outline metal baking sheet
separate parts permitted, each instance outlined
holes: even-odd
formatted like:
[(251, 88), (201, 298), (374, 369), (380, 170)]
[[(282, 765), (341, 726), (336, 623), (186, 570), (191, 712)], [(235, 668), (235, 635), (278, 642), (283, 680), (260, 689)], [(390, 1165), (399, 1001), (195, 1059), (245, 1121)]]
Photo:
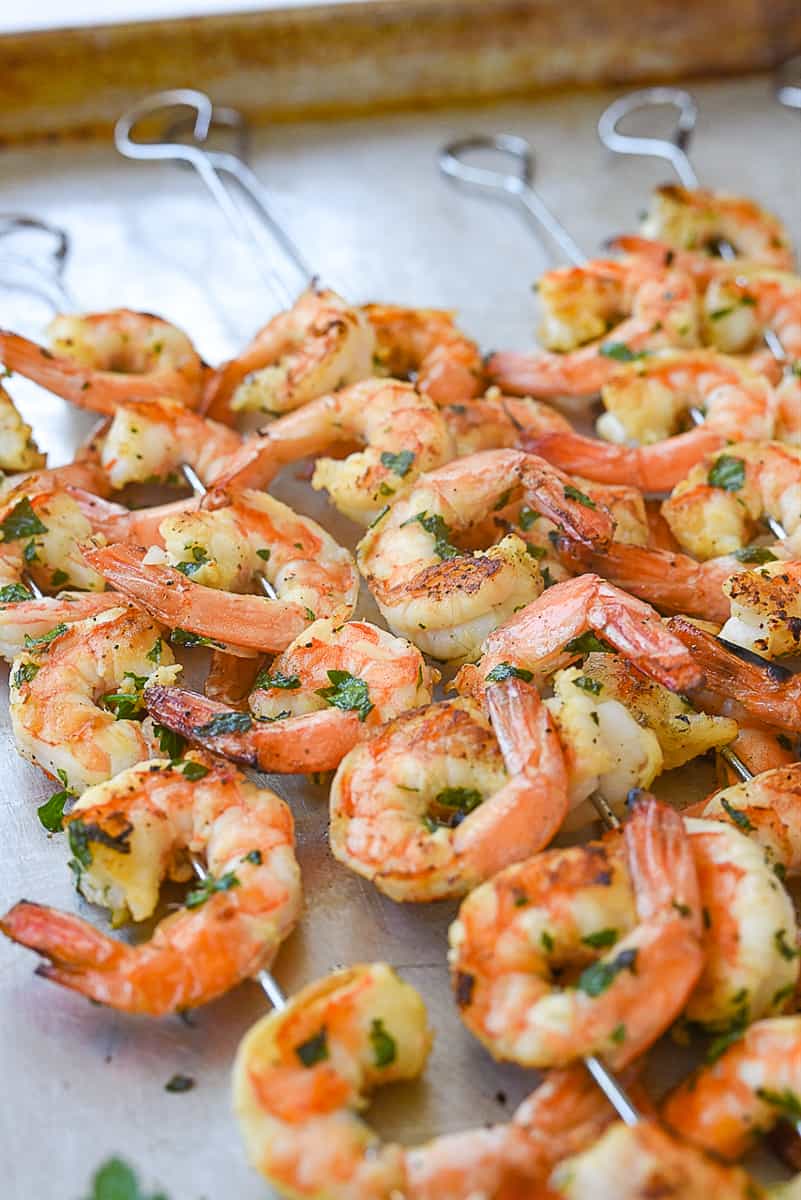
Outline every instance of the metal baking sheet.
[[(524, 104), (262, 130), (256, 138), (254, 165), (274, 196), (276, 210), (326, 282), (353, 298), (458, 308), (462, 325), (486, 347), (529, 346), (537, 315), (530, 284), (549, 263), (548, 254), (512, 212), (458, 195), (437, 176), (434, 153), (445, 139), (471, 131), (512, 130), (529, 136), (538, 153), (538, 185), (582, 245), (594, 252), (609, 233), (631, 228), (651, 186), (665, 178), (659, 163), (610, 160), (597, 143), (594, 122), (611, 93), (595, 93)], [(172, 1200), (266, 1200), (270, 1189), (247, 1165), (228, 1099), (230, 1066), (240, 1036), (265, 1011), (263, 993), (250, 983), (195, 1013), (191, 1021), (138, 1019), (98, 1007), (33, 976), (34, 956), (3, 941), (0, 945), (0, 1074), (4, 1083), (0, 1130), (3, 1194), (11, 1200), (83, 1200), (94, 1168), (112, 1153), (133, 1163), (146, 1187), (161, 1187)], [(90, 310), (121, 305), (154, 309), (185, 327), (212, 361), (233, 351), (275, 309), (248, 254), (236, 243), (193, 176), (176, 168), (123, 163), (108, 144), (9, 150), (0, 159), (0, 211), (30, 211), (68, 227), (75, 248), (66, 278), (80, 305)], [(328, 850), (326, 790), (301, 779), (270, 779), (294, 809), (306, 897), (304, 920), (279, 953), (274, 973), (288, 993), (341, 964), (386, 958), (422, 991), (437, 1037), (425, 1079), (379, 1093), (369, 1116), (382, 1133), (410, 1143), (443, 1132), (504, 1119), (534, 1082), (531, 1073), (497, 1066), (462, 1027), (450, 997), (445, 962), (446, 930), (456, 906), (397, 906), (333, 861)], [(801, 240), (801, 171), (798, 153), (798, 116), (777, 106), (766, 78), (694, 86), (703, 113), (693, 154), (704, 183), (746, 192), (777, 211)], [(52, 790), (42, 774), (16, 756), (6, 718), (0, 730), (0, 903), (4, 909), (22, 896), (104, 919), (73, 892), (63, 838), (44, 833), (34, 809)], [(15, 380), (10, 385), (54, 463), (65, 460), (89, 421), (53, 398)], [(353, 546), (357, 531), (289, 471), (278, 493), (324, 523), (342, 541)], [(1, 292), (0, 322), (38, 332), (48, 313), (27, 297)], [(178, 1096), (163, 1089), (176, 1071), (194, 1077), (196, 1088)]]

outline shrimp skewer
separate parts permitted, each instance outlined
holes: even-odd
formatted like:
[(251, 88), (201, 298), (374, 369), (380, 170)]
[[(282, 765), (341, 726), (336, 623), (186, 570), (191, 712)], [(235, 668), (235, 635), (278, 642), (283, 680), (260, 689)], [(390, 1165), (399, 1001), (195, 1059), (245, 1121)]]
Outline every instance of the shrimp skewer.
[(293, 848), (293, 821), (287, 805), (271, 791), (254, 787), (235, 767), (197, 755), (181, 761), (153, 760), (129, 769), (85, 793), (66, 820), (67, 833), (78, 863), (78, 888), (89, 899), (112, 908), (117, 922), (129, 914), (141, 921), (155, 910), (161, 878), (188, 879), (187, 852), (205, 851), (208, 874), (203, 885), (188, 896), (185, 908), (161, 921), (150, 941), (135, 947), (116, 942), (80, 918), (22, 900), (3, 917), (0, 926), (5, 934), (49, 959), (36, 973), (123, 1011), (159, 1016), (208, 1002), (268, 965), (298, 919), (301, 902), (300, 875)]
[(206, 368), (187, 335), (170, 323), (158, 317), (124, 309), (104, 313), (56, 316), (49, 328), (52, 350), (48, 350), (15, 333), (0, 330), (0, 359), (8, 370), (16, 372), (78, 406), (112, 415), (119, 405), (131, 400), (156, 400), (168, 396), (189, 408), (197, 408), (200, 403)]

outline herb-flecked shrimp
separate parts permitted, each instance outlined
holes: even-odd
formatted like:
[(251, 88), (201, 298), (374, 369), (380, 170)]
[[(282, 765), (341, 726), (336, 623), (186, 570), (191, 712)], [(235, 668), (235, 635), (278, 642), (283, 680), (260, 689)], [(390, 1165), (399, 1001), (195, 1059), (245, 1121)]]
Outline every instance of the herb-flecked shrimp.
[(484, 391), (484, 372), (481, 354), (476, 344), (455, 326), (452, 313), (443, 310), (406, 308), (387, 304), (368, 304), (362, 309), (375, 333), (375, 364), (379, 372), (401, 379), (412, 376), (419, 391), (426, 393), (437, 405), (468, 403)]
[(357, 547), (357, 562), (391, 630), (408, 638), (426, 652), (440, 659), (468, 659), (475, 656), (486, 634), (542, 590), (543, 582), (537, 563), (520, 538), (510, 534), (486, 551), (467, 554), (457, 544), (494, 509), (501, 510), (521, 495), (527, 504), (582, 540), (602, 545), (610, 540), (614, 524), (607, 511), (575, 487), (571, 480), (532, 455), (513, 450), (496, 450), (469, 456), (424, 475), (374, 524)]
[(353, 621), (339, 625), (329, 619), (313, 622), (269, 667), (259, 671), (247, 701), (251, 712), (237, 711), (212, 699), (179, 688), (154, 686), (145, 693), (145, 701), (154, 720), (209, 750), (264, 771), (292, 773), (333, 770), (349, 750), (371, 730), (405, 710), (429, 702), (437, 673), (428, 668), (417, 648), (367, 622)]
[(271, 964), (280, 945), (297, 922), (301, 905), (300, 871), (294, 854), (293, 819), (285, 802), (268, 789), (259, 789), (229, 764), (195, 755), (178, 761), (156, 759), (139, 764), (86, 791), (65, 820), (79, 891), (88, 899), (111, 909), (116, 924), (129, 917), (141, 922), (154, 912), (163, 878), (186, 881), (193, 876), (187, 853), (204, 854), (208, 874), (187, 896), (183, 907), (160, 922), (149, 940), (134, 946), (117, 941), (81, 918), (23, 900), (0, 919), (0, 930), (46, 959), (37, 974), (122, 1011), (160, 1016), (206, 1003)]

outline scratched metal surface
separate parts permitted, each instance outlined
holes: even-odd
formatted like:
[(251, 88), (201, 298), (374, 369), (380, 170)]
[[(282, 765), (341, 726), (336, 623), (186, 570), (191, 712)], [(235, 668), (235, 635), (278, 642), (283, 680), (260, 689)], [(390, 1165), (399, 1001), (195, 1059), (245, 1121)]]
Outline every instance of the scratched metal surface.
[[(275, 207), (324, 279), (353, 298), (458, 307), (463, 325), (487, 347), (528, 346), (537, 314), (530, 286), (549, 256), (516, 217), (497, 205), (465, 199), (443, 184), (434, 170), (434, 153), (442, 140), (474, 129), (524, 132), (538, 148), (540, 188), (586, 249), (593, 252), (610, 232), (632, 227), (650, 186), (666, 176), (657, 162), (609, 160), (597, 143), (593, 124), (610, 95), (601, 93), (472, 111), (464, 110), (262, 130), (256, 138), (255, 166), (274, 195)], [(270, 1190), (246, 1165), (229, 1103), (229, 1070), (238, 1039), (265, 1008), (261, 991), (249, 984), (194, 1014), (192, 1027), (176, 1019), (149, 1021), (109, 1012), (34, 977), (32, 955), (3, 942), (0, 947), (1, 1192), (11, 1200), (83, 1200), (93, 1168), (112, 1152), (126, 1156), (150, 1188), (158, 1184), (172, 1200), (265, 1200)], [(80, 306), (91, 310), (120, 305), (155, 310), (185, 326), (211, 361), (231, 352), (274, 308), (250, 256), (235, 243), (193, 176), (174, 168), (123, 163), (106, 144), (7, 152), (0, 159), (0, 211), (29, 210), (67, 226), (75, 245), (67, 280)], [(434, 1053), (424, 1080), (379, 1094), (370, 1115), (383, 1133), (410, 1141), (504, 1117), (533, 1081), (519, 1069), (498, 1067), (461, 1027), (450, 997), (445, 966), (446, 931), (454, 906), (397, 907), (333, 861), (326, 845), (326, 792), (301, 780), (271, 780), (295, 811), (306, 898), (305, 918), (279, 954), (274, 972), (287, 993), (336, 966), (385, 957), (423, 992), (436, 1033)], [(766, 79), (694, 86), (704, 111), (694, 150), (699, 172), (710, 186), (740, 188), (780, 212), (797, 240), (801, 234), (801, 177), (798, 116), (774, 105)], [(103, 913), (79, 901), (72, 888), (63, 839), (43, 832), (34, 809), (52, 790), (41, 774), (16, 756), (5, 717), (0, 732), (0, 903), (4, 908), (22, 896), (77, 911), (102, 924)], [(88, 423), (61, 402), (15, 380), (12, 389), (54, 462), (63, 461)], [(278, 491), (352, 546), (355, 530), (290, 473)], [(48, 311), (20, 294), (1, 292), (1, 322), (38, 334)], [(167, 1094), (163, 1086), (176, 1071), (193, 1076), (197, 1087), (184, 1095)]]

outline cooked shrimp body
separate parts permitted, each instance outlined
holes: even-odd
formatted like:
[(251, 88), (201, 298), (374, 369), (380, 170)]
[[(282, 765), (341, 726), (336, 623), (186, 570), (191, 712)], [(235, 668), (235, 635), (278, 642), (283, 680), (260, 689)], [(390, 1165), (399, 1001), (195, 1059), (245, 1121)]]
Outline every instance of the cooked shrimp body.
[(444, 417), (428, 397), (419, 393), (411, 384), (390, 380), (369, 379), (332, 394), (324, 395), (273, 422), (262, 435), (247, 439), (230, 461), (228, 471), (215, 482), (217, 492), (247, 485), (265, 487), (283, 465), (342, 446), (351, 447), (355, 442), (365, 447), (342, 459), (318, 457), (311, 483), (316, 490), (326, 490), (335, 506), (352, 520), (367, 526), (389, 500), (412, 485), (421, 472), (434, 469), (454, 457), (454, 449)]
[(239, 450), (242, 440), (235, 431), (189, 410), (173, 399), (157, 396), (151, 399), (127, 403), (117, 407), (108, 429), (100, 439), (100, 464), (114, 489), (120, 489), (130, 483), (143, 483), (157, 480), (169, 484), (183, 484), (179, 466), (185, 461), (192, 466), (204, 484), (208, 485), (227, 468), (229, 458)]
[(192, 873), (187, 854), (204, 855), (208, 873), (201, 885), (187, 896), (186, 906), (161, 921), (148, 941), (134, 946), (118, 942), (79, 917), (22, 900), (0, 920), (2, 932), (48, 959), (36, 973), (122, 1011), (160, 1016), (206, 1003), (270, 965), (280, 945), (296, 924), (301, 909), (301, 879), (294, 851), (293, 821), (288, 805), (273, 792), (257, 787), (231, 765), (196, 755), (177, 761), (156, 759), (131, 767), (85, 793), (64, 822), (75, 858), (78, 890), (89, 900), (112, 909), (115, 925), (129, 918), (142, 921), (155, 911), (162, 879), (188, 880)]
[(7, 472), (28, 471), (43, 467), (47, 457), (39, 451), (30, 425), (26, 423), (16, 408), (7, 392), (0, 386), (0, 470)]
[(671, 271), (659, 278), (646, 280), (635, 295), (631, 315), (602, 339), (565, 354), (543, 351), (532, 353), (501, 352), (493, 355), (486, 366), (489, 376), (503, 391), (518, 395), (529, 395), (543, 399), (559, 397), (589, 397), (599, 392), (618, 370), (621, 361), (630, 361), (645, 352), (667, 347), (693, 347), (699, 344), (698, 298), (692, 280), (679, 272)]
[[(114, 609), (129, 607), (117, 593), (63, 592), (56, 597), (50, 596), (0, 603), (0, 656), (9, 663), (25, 651), (30, 642), (44, 644), (42, 639), (58, 626), (72, 624)], [(22, 585), (10, 585), (17, 589)]]
[(0, 499), (0, 535), (2, 550), (13, 547), (12, 554), (19, 550), (23, 553), (20, 565), (43, 592), (59, 591), (65, 588), (100, 591), (105, 589), (105, 580), (86, 563), (79, 546), (93, 533), (93, 526), (82, 510), (80, 493), (70, 487), (62, 488), (49, 476), (42, 474), (27, 478)]
[[(690, 841), (680, 816), (649, 797), (639, 800), (625, 830), (622, 853), (620, 839), (546, 852), (510, 867), (474, 890), (463, 902), (449, 933), (449, 958), (456, 998), (466, 1025), (497, 1057), (537, 1068), (564, 1065), (586, 1055), (599, 1054), (613, 1067), (620, 1067), (647, 1049), (681, 1012), (703, 969), (700, 896)], [(585, 967), (575, 986), (557, 986), (552, 972), (568, 966)], [(600, 958), (597, 948), (614, 947)]]
[(692, 846), (704, 916), (704, 968), (683, 1012), (686, 1020), (707, 1032), (726, 1032), (750, 1021), (781, 1012), (798, 979), (798, 962), (795, 951), (796, 925), (793, 904), (760, 845), (737, 826), (714, 820), (684, 819)]
[(142, 611), (122, 607), (105, 610), (67, 626), (60, 624), (32, 643), (13, 662), (10, 684), (10, 708), (13, 736), (19, 752), (53, 776), (64, 772), (72, 789), (79, 792), (148, 757), (151, 747), (139, 721), (125, 715), (142, 709), (139, 700), (144, 682), (153, 677), (164, 683), (172, 682), (179, 671), (157, 625)]
[(796, 875), (801, 873), (801, 763), (792, 762), (762, 772), (749, 781), (730, 786), (713, 793), (703, 805), (700, 814), (705, 819), (731, 822), (738, 828), (747, 832), (750, 838), (760, 844), (773, 864), (777, 864), (780, 874)]
[(536, 288), (543, 315), (538, 334), (540, 342), (550, 351), (569, 352), (587, 342), (600, 338), (630, 314), (634, 294), (646, 279), (664, 271), (664, 263), (653, 264), (645, 257), (615, 259), (593, 259), (580, 266), (565, 266), (552, 269), (540, 276)]
[(442, 413), (453, 441), (456, 458), (487, 449), (506, 448), (531, 449), (527, 442), (549, 432), (571, 432), (572, 428), (567, 419), (555, 409), (543, 402), (529, 397), (504, 396), (498, 388), (491, 388), (482, 396), (464, 404), (450, 404), (443, 407)]
[(756, 665), (727, 650), (713, 635), (685, 617), (674, 616), (667, 623), (667, 629), (684, 643), (703, 674), (703, 685), (693, 691), (692, 703), (706, 711), (724, 713), (740, 721), (743, 713), (748, 718), (770, 728), (801, 734), (801, 676), (791, 675), (780, 667)]
[[(703, 298), (703, 323), (705, 340), (730, 355), (759, 350), (763, 332), (769, 328), (776, 334), (790, 362), (801, 358), (801, 278), (795, 275), (772, 271), (731, 269), (726, 273), (722, 273), (711, 282)], [(755, 361), (761, 362), (763, 350)]]
[[(232, 652), (281, 651), (316, 617), (333, 616), (339, 621), (347, 620), (354, 612), (359, 582), (351, 554), (337, 544), (320, 526), (265, 493), (249, 491), (240, 494), (226, 509), (188, 511), (166, 518), (159, 527), (166, 547), (147, 550), (124, 544), (84, 551), (85, 558), (117, 589), (141, 604), (165, 624), (213, 641), (217, 648), (228, 647)], [(273, 586), (276, 599), (244, 592), (260, 574)]]
[(343, 969), (298, 991), (281, 1011), (268, 1014), (249, 1030), (238, 1049), (233, 1072), (234, 1105), (251, 1163), (284, 1196), (314, 1200), (389, 1200), (394, 1195), (407, 1195), (403, 1148), (381, 1143), (358, 1114), (374, 1086), (416, 1077), (423, 1069), (432, 1042), (422, 998), (386, 964), (376, 963)]
[(362, 311), (350, 305), (333, 291), (312, 284), (290, 309), (279, 314), (258, 332), (242, 353), (220, 367), (212, 376), (206, 391), (206, 405), (209, 416), (228, 423), (238, 411), (254, 411), (275, 416), (299, 407), (320, 396), (367, 377), (373, 373), (374, 334)]
[(374, 365), (379, 372), (398, 378), (413, 377), (418, 390), (428, 395), (437, 405), (456, 404), (470, 401), (484, 391), (484, 374), (482, 358), (478, 346), (455, 326), (452, 313), (443, 310), (406, 308), (387, 304), (368, 304), (361, 309), (375, 333), (375, 350)]
[(696, 712), (688, 702), (649, 678), (632, 670), (625, 657), (609, 653), (590, 654), (581, 665), (557, 672), (552, 679), (553, 696), (545, 702), (555, 722), (560, 737), (569, 777), (569, 797), (572, 826), (595, 819), (596, 813), (581, 805), (591, 794), (598, 792), (621, 817), (631, 788), (648, 788), (661, 771), (675, 768), (710, 749), (731, 743), (739, 728), (733, 720)]
[(785, 1016), (754, 1023), (710, 1065), (704, 1066), (670, 1094), (663, 1108), (663, 1116), (671, 1128), (694, 1144), (730, 1160), (738, 1159), (749, 1149), (758, 1133), (768, 1130), (781, 1116), (797, 1122), (801, 1105), (801, 1016)]
[(677, 185), (662, 185), (654, 190), (650, 209), (641, 226), (642, 237), (661, 241), (677, 251), (714, 252), (720, 242), (733, 246), (738, 256), (782, 270), (792, 270), (793, 256), (789, 234), (780, 220), (750, 199), (709, 189), (690, 189)]
[(385, 726), (343, 759), (332, 786), (330, 840), (334, 856), (394, 899), (420, 901), (459, 896), (501, 868), (545, 846), (557, 832), (567, 812), (567, 779), (561, 747), (551, 718), (532, 686), (512, 677), (487, 689), (490, 722), (470, 700), (448, 701), (403, 715)]
[(538, 566), (519, 537), (508, 535), (485, 553), (464, 554), (452, 540), (464, 537), (494, 509), (502, 509), (521, 493), (531, 508), (545, 515), (580, 539), (602, 544), (610, 540), (613, 523), (608, 513), (579, 491), (568, 478), (532, 455), (512, 450), (496, 450), (469, 456), (425, 475), (373, 524), (357, 548), (357, 562), (389, 627), (438, 659), (468, 659), (475, 656), (486, 634), (542, 590), (543, 582)]
[(410, 644), (366, 622), (355, 621), (340, 625), (329, 619), (314, 622), (265, 670), (259, 672), (249, 699), (252, 716), (182, 689), (154, 687), (146, 692), (145, 701), (154, 720), (210, 750), (268, 772), (307, 772), (334, 769), (345, 755), (371, 729), (407, 709), (429, 702), (438, 673), (427, 667), (419, 651)]
[(685, 692), (701, 684), (703, 677), (692, 656), (676, 637), (668, 631), (652, 608), (595, 575), (587, 574), (557, 584), (493, 632), (484, 643), (479, 666), (463, 668), (460, 686), (470, 687), (470, 678), (476, 674), (485, 679), (505, 663), (544, 676), (574, 661), (584, 653), (581, 643), (584, 634), (591, 632), (604, 639), (643, 673), (673, 691)]
[(776, 436), (778, 440), (796, 446), (801, 445), (801, 375), (795, 370), (785, 376), (776, 389), (778, 405)]
[(646, 546), (626, 544), (616, 539), (601, 551), (560, 536), (556, 544), (561, 562), (574, 574), (588, 571), (596, 573), (618, 587), (666, 613), (683, 613), (722, 625), (730, 616), (731, 604), (723, 589), (735, 572), (745, 568), (731, 555), (700, 562), (688, 555)]
[(187, 335), (174, 325), (158, 317), (124, 308), (103, 313), (57, 316), (48, 328), (51, 349), (47, 349), (15, 333), (0, 330), (0, 359), (7, 369), (18, 373), (80, 407), (108, 414), (127, 401), (169, 397), (187, 407), (196, 408), (200, 403), (206, 368)]
[(589, 1149), (565, 1160), (556, 1167), (548, 1183), (556, 1194), (571, 1200), (674, 1200), (763, 1200), (769, 1195), (741, 1168), (723, 1165), (670, 1136), (654, 1121), (644, 1120), (631, 1127), (617, 1122)]
[(662, 512), (678, 542), (689, 553), (701, 560), (729, 554), (746, 547), (759, 531), (759, 523), (769, 516), (779, 522), (788, 536), (793, 536), (801, 525), (801, 449), (774, 442), (743, 442), (709, 456), (692, 468), (686, 478), (676, 486), (662, 507)]
[[(801, 738), (789, 736), (745, 717), (738, 724), (738, 734), (731, 744), (731, 748), (746, 765), (753, 775), (792, 765), (801, 759)], [(721, 788), (740, 782), (741, 777), (726, 760), (719, 758), (717, 765), (717, 776)], [(692, 815), (705, 816), (703, 800), (693, 810)]]
[(801, 561), (769, 561), (732, 575), (722, 587), (730, 602), (731, 614), (720, 635), (765, 657), (772, 658), (798, 653), (801, 647)]
[(354, 690), (354, 703), (359, 702), (365, 727), (375, 727), (408, 710), (430, 703), (439, 672), (427, 666), (420, 651), (406, 640), (396, 637), (368, 622), (354, 620), (343, 623), (327, 618), (315, 621), (273, 660), (269, 670), (260, 672), (249, 698), (251, 711), (259, 718), (272, 720), (324, 710), (336, 699), (336, 711), (348, 711), (337, 706), (343, 702), (343, 696), (324, 694), (331, 691), (332, 675)]

